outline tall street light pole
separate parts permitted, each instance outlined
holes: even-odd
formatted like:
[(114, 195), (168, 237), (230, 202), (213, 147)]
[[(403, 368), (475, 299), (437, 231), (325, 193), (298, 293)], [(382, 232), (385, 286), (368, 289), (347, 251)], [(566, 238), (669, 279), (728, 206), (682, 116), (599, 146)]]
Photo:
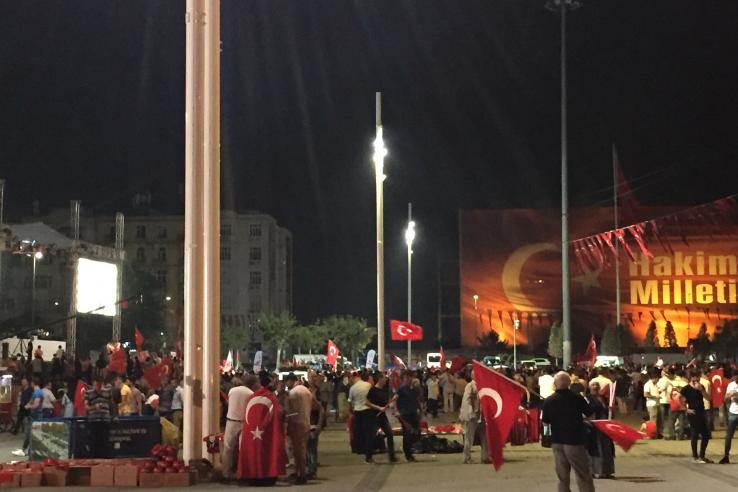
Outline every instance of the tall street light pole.
[(35, 251), (32, 255), (32, 279), (31, 302), (31, 329), (35, 328), (36, 322), (35, 318), (36, 308), (36, 283), (37, 265), (37, 261), (43, 260), (43, 253), (40, 251)]
[[(407, 263), (408, 267), (407, 272), (407, 320), (410, 324), (412, 321), (412, 245), (415, 238), (415, 223), (412, 219), (412, 207), (411, 203), (408, 203), (408, 225), (405, 234), (405, 239), (407, 247)], [(408, 340), (407, 344), (407, 353), (408, 367), (410, 367), (412, 363), (411, 354), (411, 340)]]
[(376, 257), (377, 279), (377, 341), (378, 369), (382, 372), (385, 368), (384, 313), (385, 309), (384, 302), (384, 248), (383, 239), (384, 235), (383, 224), (383, 203), (384, 159), (387, 154), (383, 139), (383, 133), (381, 115), (381, 93), (377, 92), (375, 96), (375, 112), (376, 134), (374, 145), (373, 161), (375, 168), (376, 202)]
[(567, 92), (566, 69), (566, 18), (567, 10), (574, 10), (580, 6), (580, 2), (576, 0), (548, 0), (545, 7), (560, 13), (560, 33), (561, 41), (560, 54), (561, 104), (560, 114), (561, 118), (561, 251), (562, 273), (562, 316), (563, 362), (564, 367), (568, 367), (571, 363), (572, 350), (571, 333), (571, 312), (570, 289), (569, 254), (568, 198), (568, 145), (567, 122)]

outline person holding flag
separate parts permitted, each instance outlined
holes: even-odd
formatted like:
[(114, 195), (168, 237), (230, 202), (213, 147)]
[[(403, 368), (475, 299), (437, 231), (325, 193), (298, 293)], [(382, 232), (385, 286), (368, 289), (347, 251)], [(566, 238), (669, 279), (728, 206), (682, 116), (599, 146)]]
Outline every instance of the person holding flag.
[(586, 446), (584, 417), (590, 418), (594, 413), (585, 399), (570, 391), (571, 379), (568, 373), (561, 371), (554, 376), (555, 393), (544, 401), (542, 412), (542, 421), (551, 426), (551, 439), (559, 492), (570, 492), (570, 472), (573, 467), (580, 492), (594, 492), (595, 488), (592, 475), (589, 455)]

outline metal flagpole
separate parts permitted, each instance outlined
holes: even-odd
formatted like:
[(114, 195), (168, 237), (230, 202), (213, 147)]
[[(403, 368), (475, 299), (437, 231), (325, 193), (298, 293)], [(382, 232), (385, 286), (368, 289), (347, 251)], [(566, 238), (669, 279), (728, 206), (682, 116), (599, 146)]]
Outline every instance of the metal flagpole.
[[(408, 226), (406, 230), (405, 236), (407, 248), (407, 263), (408, 267), (407, 272), (407, 320), (410, 324), (412, 321), (412, 246), (415, 235), (414, 227), (414, 223), (412, 220), (412, 204), (408, 202)], [(407, 355), (408, 367), (411, 367), (412, 363), (411, 355), (412, 353), (412, 344), (411, 340), (408, 340), (407, 344)]]
[[(613, 172), (613, 189), (614, 211), (614, 227), (616, 230), (619, 226), (618, 195), (618, 189), (619, 185), (618, 180), (618, 171), (617, 173), (618, 159), (617, 152), (614, 142), (612, 148)], [(620, 284), (621, 280), (620, 275), (619, 246), (619, 241), (615, 241), (615, 259), (616, 281), (616, 324), (621, 324), (621, 297)]]

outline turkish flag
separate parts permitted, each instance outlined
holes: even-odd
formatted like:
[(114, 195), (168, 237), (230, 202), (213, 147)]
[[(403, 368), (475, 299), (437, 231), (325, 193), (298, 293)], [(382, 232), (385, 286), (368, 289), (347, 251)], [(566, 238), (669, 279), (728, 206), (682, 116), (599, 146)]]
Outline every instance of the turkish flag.
[(135, 327), (134, 332), (134, 337), (135, 343), (137, 350), (141, 350), (141, 348), (144, 342), (144, 338), (138, 327)]
[(486, 367), (477, 361), (473, 361), (473, 374), (477, 389), (480, 405), (485, 421), (486, 434), (490, 458), (496, 471), (504, 464), (503, 449), (506, 443), (517, 414), (519, 404), (526, 392), (525, 388), (508, 378)]
[(337, 363), (337, 359), (340, 351), (336, 344), (331, 340), (329, 340), (327, 350), (327, 363), (332, 366), (335, 367)]
[(440, 370), (442, 371), (446, 369), (446, 358), (444, 350), (442, 346), (440, 348)]
[(107, 370), (110, 373), (115, 373), (123, 376), (126, 372), (127, 366), (127, 359), (125, 351), (123, 351), (119, 342), (114, 344), (108, 344), (107, 348), (110, 350), (109, 359)]
[(711, 383), (712, 392), (711, 392), (712, 408), (719, 408), (724, 404), (725, 389), (727, 385), (724, 376), (724, 372), (723, 368), (718, 368), (709, 373), (708, 377)]
[(644, 434), (628, 426), (616, 421), (608, 420), (591, 420), (592, 424), (600, 431), (609, 437), (613, 442), (621, 447), (626, 452), (632, 447), (635, 442), (646, 437)]
[(391, 333), (391, 339), (394, 341), (419, 341), (423, 339), (423, 331), (421, 326), (410, 323), (410, 322), (392, 320), (390, 321)]
[(461, 371), (468, 363), (467, 359), (463, 356), (460, 355), (453, 358), (449, 370), (450, 372), (455, 373)]
[(261, 388), (247, 398), (243, 423), (243, 429), (241, 433), (237, 474), (238, 479), (254, 480), (256, 479), (275, 478), (286, 473), (287, 456), (285, 449), (285, 437), (282, 424), (282, 418), (283, 410), (273, 393), (267, 388)]
[(77, 417), (86, 417), (86, 408), (84, 396), (87, 389), (87, 384), (82, 380), (78, 380), (75, 391), (73, 403), (75, 409), (75, 413)]
[(161, 382), (162, 376), (166, 374), (168, 370), (167, 366), (163, 364), (156, 364), (148, 367), (143, 370), (143, 378), (148, 382), (149, 386), (152, 390), (157, 390), (161, 388)]

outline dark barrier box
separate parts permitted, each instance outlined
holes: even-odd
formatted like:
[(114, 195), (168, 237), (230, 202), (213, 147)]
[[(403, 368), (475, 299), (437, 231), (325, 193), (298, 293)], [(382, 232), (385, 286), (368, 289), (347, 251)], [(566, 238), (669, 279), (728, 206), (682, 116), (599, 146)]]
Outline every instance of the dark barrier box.
[(155, 445), (161, 443), (161, 426), (159, 417), (153, 416), (149, 417), (123, 417), (113, 420), (98, 420), (74, 419), (72, 426), (73, 439), (70, 453), (72, 458), (99, 458), (103, 459), (145, 457), (150, 456), (151, 449)]
[(49, 457), (59, 459), (73, 458), (82, 459), (98, 458), (102, 459), (148, 457), (153, 446), (161, 443), (161, 426), (159, 416), (144, 416), (140, 417), (122, 417), (111, 420), (89, 420), (85, 418), (59, 419), (51, 419), (32, 422), (31, 460), (41, 460)]

